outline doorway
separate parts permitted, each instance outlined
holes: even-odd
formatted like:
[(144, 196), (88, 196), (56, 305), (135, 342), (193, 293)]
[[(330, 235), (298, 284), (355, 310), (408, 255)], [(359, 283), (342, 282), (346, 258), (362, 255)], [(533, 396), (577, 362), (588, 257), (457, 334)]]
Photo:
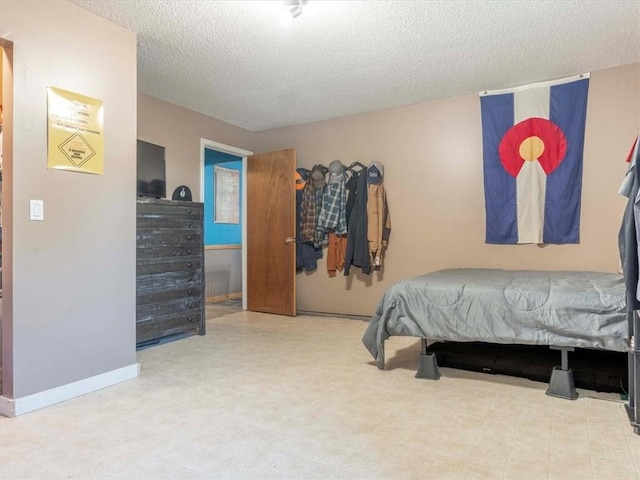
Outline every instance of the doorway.
[[(294, 175), (296, 163), (295, 149), (289, 149), (258, 154), (201, 138), (200, 202), (205, 202), (204, 193), (207, 189), (204, 183), (207, 179), (205, 172), (207, 151), (212, 150), (220, 154), (230, 154), (241, 159), (240, 183), (244, 186), (241, 197), (241, 240), (240, 257), (242, 281), (242, 309), (291, 316), (296, 315), (296, 274), (295, 265), (296, 249), (295, 226), (296, 200)], [(205, 273), (208, 252), (205, 247)], [(251, 201), (251, 209), (247, 208)]]
[[(206, 139), (201, 139), (200, 186), (200, 202), (205, 203), (205, 275), (207, 303), (225, 301), (237, 301), (241, 298), (242, 311), (247, 309), (246, 280), (246, 188), (247, 158), (252, 152)], [(239, 189), (239, 224), (227, 223), (229, 219), (216, 217), (216, 207), (214, 195), (214, 182), (216, 182), (216, 173), (221, 184), (232, 184), (237, 177)]]

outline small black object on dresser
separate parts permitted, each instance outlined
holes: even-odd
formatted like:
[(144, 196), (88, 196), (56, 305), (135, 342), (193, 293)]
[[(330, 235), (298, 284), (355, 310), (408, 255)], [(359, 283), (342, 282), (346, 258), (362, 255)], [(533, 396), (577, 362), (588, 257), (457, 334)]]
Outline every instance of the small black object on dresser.
[(175, 189), (172, 195), (172, 200), (191, 201), (192, 201), (192, 195), (191, 191), (189, 187), (184, 185), (181, 185)]
[(176, 334), (194, 330), (201, 335), (205, 334), (203, 217), (203, 203), (149, 198), (137, 198), (136, 311), (136, 342), (138, 346)]

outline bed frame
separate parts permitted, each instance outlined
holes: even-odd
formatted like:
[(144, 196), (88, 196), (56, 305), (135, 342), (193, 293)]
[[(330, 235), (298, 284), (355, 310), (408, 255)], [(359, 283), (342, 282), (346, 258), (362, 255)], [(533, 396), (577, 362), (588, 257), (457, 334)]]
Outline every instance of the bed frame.
[(398, 282), (388, 289), (379, 303), (363, 341), (376, 360), (378, 368), (384, 369), (384, 341), (391, 336), (412, 336), (421, 338), (421, 350), (416, 378), (437, 380), (440, 376), (436, 354), (427, 350), (428, 341), (484, 342), (488, 343), (544, 345), (560, 353), (559, 363), (551, 372), (547, 395), (572, 400), (578, 397), (574, 383), (573, 373), (569, 365), (569, 353), (578, 348), (590, 348), (626, 352), (629, 356), (629, 415), (638, 434), (640, 413), (638, 376), (640, 372), (640, 347), (629, 343), (634, 331), (640, 332), (640, 321), (636, 314), (634, 326), (626, 313), (624, 280), (620, 275), (597, 272), (546, 272), (475, 269), (444, 270)]
[[(560, 347), (550, 346), (549, 348), (553, 350), (559, 350), (561, 354), (561, 362), (560, 366), (553, 367), (548, 388), (545, 393), (551, 396), (572, 400), (578, 399), (578, 394), (575, 388), (573, 373), (569, 367), (568, 353), (576, 349), (573, 347)], [(436, 354), (428, 351), (428, 340), (425, 338), (421, 338), (421, 352), (419, 358), (418, 368), (415, 377), (419, 378), (437, 380), (440, 378), (439, 368)]]

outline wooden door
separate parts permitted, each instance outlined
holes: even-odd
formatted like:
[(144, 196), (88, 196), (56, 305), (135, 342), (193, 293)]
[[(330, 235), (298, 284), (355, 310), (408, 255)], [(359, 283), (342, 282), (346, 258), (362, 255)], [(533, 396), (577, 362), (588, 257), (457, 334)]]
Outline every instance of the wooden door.
[(296, 312), (295, 231), (295, 185), (294, 176), (296, 161), (294, 149), (251, 155), (247, 159), (247, 310), (294, 316)]

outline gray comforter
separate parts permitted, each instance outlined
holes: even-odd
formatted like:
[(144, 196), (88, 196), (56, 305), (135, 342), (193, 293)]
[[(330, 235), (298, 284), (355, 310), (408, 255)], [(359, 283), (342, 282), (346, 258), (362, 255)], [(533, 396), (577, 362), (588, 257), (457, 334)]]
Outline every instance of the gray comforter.
[(623, 275), (607, 273), (566, 271), (518, 271), (475, 269), (455, 269), (438, 271), (396, 283), (387, 290), (380, 301), (363, 338), (363, 342), (375, 359), (380, 368), (384, 368), (384, 341), (391, 336), (415, 336), (435, 340), (468, 342), (477, 341), (492, 343), (546, 345), (591, 348), (618, 351), (628, 351), (628, 327), (625, 306), (625, 289)]

